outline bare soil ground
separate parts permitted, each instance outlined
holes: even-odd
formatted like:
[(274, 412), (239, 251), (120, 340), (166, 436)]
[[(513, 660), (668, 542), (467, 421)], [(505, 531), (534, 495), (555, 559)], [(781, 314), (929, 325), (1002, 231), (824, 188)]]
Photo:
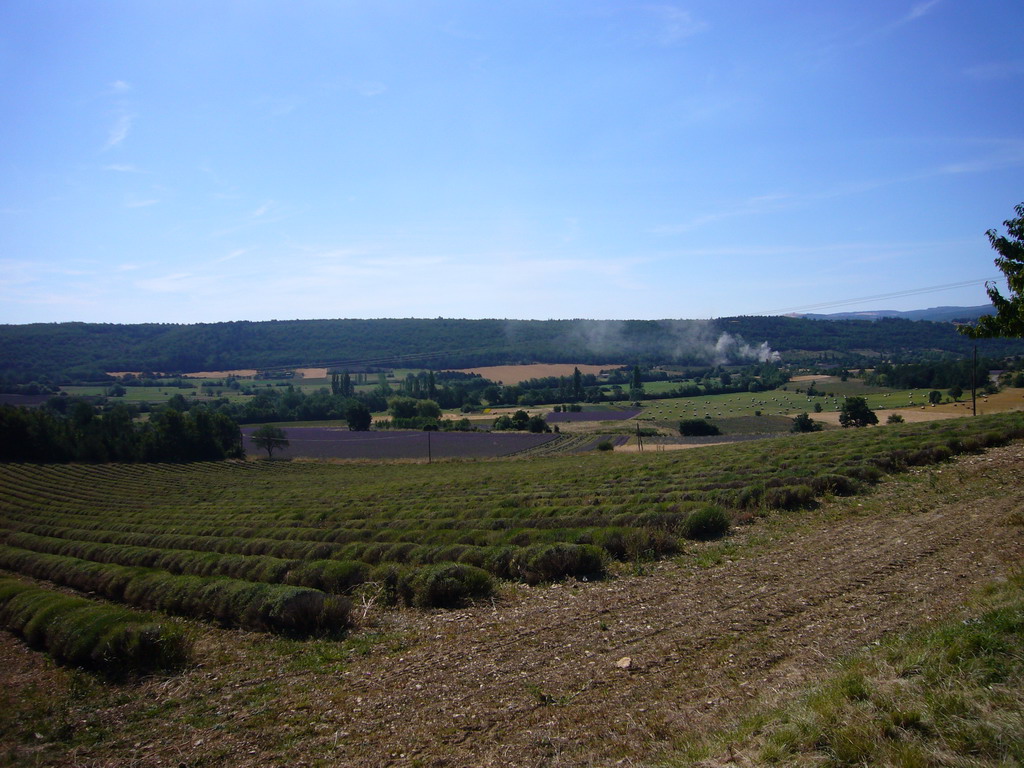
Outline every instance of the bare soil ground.
[(552, 766), (654, 765), (673, 758), (688, 739), (726, 727), (752, 708), (779, 702), (825, 671), (831, 662), (886, 635), (960, 613), (971, 592), (1018, 566), (1024, 553), (1024, 527), (1011, 524), (1011, 513), (1024, 511), (1024, 446), (1016, 444), (886, 481), (871, 495), (830, 501), (814, 512), (778, 514), (741, 529), (723, 544), (691, 545), (684, 556), (598, 583), (571, 583), (533, 588), (511, 585), (497, 601), (460, 611), (369, 611), (365, 633), (379, 633), (367, 653), (338, 662), (332, 643), (294, 643), (246, 633), (202, 629), (198, 652), (202, 665), (177, 676), (117, 687), (92, 697), (68, 695), (70, 673), (53, 667), (6, 634), (0, 640), (0, 706), (21, 706), (34, 689), (48, 691), (74, 729), (93, 727), (105, 735), (94, 743), (81, 739), (64, 751), (44, 732), (27, 746), (0, 739), (25, 764), (125, 765)]

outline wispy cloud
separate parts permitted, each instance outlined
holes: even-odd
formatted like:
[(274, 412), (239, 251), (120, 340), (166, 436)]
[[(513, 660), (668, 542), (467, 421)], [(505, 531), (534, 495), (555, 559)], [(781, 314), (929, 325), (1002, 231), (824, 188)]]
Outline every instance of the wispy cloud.
[(377, 81), (366, 81), (359, 83), (356, 87), (356, 91), (361, 95), (365, 97), (374, 97), (382, 94), (387, 91), (387, 87), (384, 83)]
[(649, 234), (662, 235), (673, 235), (685, 233), (722, 220), (743, 216), (759, 215), (772, 212), (786, 206), (794, 201), (795, 196), (790, 194), (776, 193), (757, 196), (738, 202), (734, 205), (718, 210), (696, 215), (682, 222), (674, 224), (657, 226), (648, 230)]
[(1010, 61), (990, 62), (973, 66), (964, 70), (964, 74), (972, 78), (980, 80), (993, 80), (1024, 76), (1024, 60), (1012, 60)]
[(708, 25), (706, 22), (695, 20), (689, 11), (684, 10), (674, 5), (663, 4), (646, 6), (646, 10), (656, 18), (658, 26), (656, 38), (659, 43), (666, 46), (674, 45), (707, 29)]
[(266, 115), (270, 117), (282, 117), (290, 114), (299, 108), (305, 101), (303, 97), (289, 96), (262, 96), (254, 101), (259, 108), (266, 111)]
[(271, 210), (273, 205), (273, 201), (268, 201), (263, 204), (251, 213), (252, 218), (259, 218), (264, 216)]
[(648, 234), (661, 235), (677, 235), (723, 220), (744, 216), (763, 215), (793, 208), (811, 203), (830, 200), (868, 192), (886, 187), (955, 175), (986, 173), (1012, 168), (1024, 165), (1024, 141), (998, 142), (997, 148), (985, 156), (949, 162), (920, 170), (892, 176), (858, 180), (838, 184), (818, 190), (795, 193), (774, 193), (751, 197), (721, 209), (695, 215), (682, 222), (653, 227), (647, 230)]
[(197, 277), (191, 273), (181, 272), (144, 280), (139, 280), (134, 284), (140, 289), (152, 292), (163, 293), (190, 292), (196, 286)]
[(122, 114), (117, 119), (109, 131), (107, 141), (104, 146), (104, 150), (108, 150), (122, 143), (127, 137), (133, 125), (135, 119), (135, 115), (129, 114)]
[(903, 27), (925, 17), (931, 13), (943, 0), (927, 0), (912, 6), (909, 11), (902, 16), (864, 36), (858, 43), (866, 43), (880, 37), (888, 36)]
[(122, 173), (143, 173), (143, 171), (134, 165), (126, 164), (111, 164), (103, 166), (103, 170)]
[(238, 258), (247, 253), (247, 249), (235, 249), (227, 254), (212, 260), (211, 264), (220, 264)]
[(925, 2), (921, 2), (912, 7), (911, 9), (904, 19), (905, 23), (918, 19), (926, 15), (942, 1), (940, 0), (926, 0)]
[(123, 80), (117, 80), (109, 84), (110, 91), (114, 93), (124, 93), (129, 91), (133, 88), (129, 83)]

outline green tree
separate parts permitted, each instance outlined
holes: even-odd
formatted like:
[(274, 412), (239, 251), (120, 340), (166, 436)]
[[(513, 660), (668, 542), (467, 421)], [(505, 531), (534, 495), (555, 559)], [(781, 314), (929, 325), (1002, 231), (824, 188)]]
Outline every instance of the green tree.
[(417, 415), (417, 400), (411, 397), (397, 396), (388, 399), (388, 408), (393, 418), (400, 419), (415, 418)]
[(847, 397), (841, 409), (839, 420), (842, 427), (862, 427), (877, 424), (878, 420), (877, 416), (868, 406), (865, 397)]
[(642, 381), (640, 368), (637, 364), (633, 369), (631, 377), (630, 388), (629, 398), (634, 401), (644, 400), (644, 386)]
[(942, 393), (937, 390), (933, 390), (929, 392), (928, 399), (929, 403), (933, 405), (937, 405), (941, 403), (942, 399)]
[(372, 420), (372, 416), (368, 407), (360, 401), (353, 401), (346, 410), (345, 414), (348, 425), (349, 431), (369, 431)]
[(949, 396), (955, 401), (959, 401), (959, 400), (963, 394), (963, 390), (959, 385), (955, 385), (948, 390)]
[(987, 315), (980, 318), (975, 325), (964, 325), (957, 327), (960, 332), (972, 338), (989, 338), (1003, 336), (1024, 337), (1024, 202), (1015, 207), (1017, 218), (1006, 219), (1007, 236), (999, 235), (995, 229), (989, 230), (986, 234), (992, 246), (999, 255), (995, 260), (996, 266), (1003, 272), (1009, 289), (1008, 296), (1004, 297), (994, 283), (988, 283), (986, 287), (989, 298), (996, 310), (996, 315)]
[(416, 402), (416, 415), (421, 418), (426, 419), (439, 419), (441, 415), (441, 409), (437, 402), (431, 399), (421, 400)]
[(719, 427), (709, 421), (702, 419), (687, 419), (680, 421), (679, 427), (679, 431), (682, 436), (712, 436), (721, 434)]
[(511, 418), (512, 425), (512, 429), (517, 430), (524, 430), (528, 427), (530, 416), (525, 410), (516, 410)]
[(551, 432), (551, 428), (547, 424), (543, 417), (539, 415), (536, 415), (529, 418), (527, 425), (527, 429), (532, 433), (542, 433)]
[(822, 425), (810, 418), (807, 413), (802, 413), (794, 418), (790, 431), (796, 433), (803, 433), (821, 431)]
[(273, 451), (285, 448), (290, 444), (286, 437), (286, 433), (279, 427), (268, 425), (262, 425), (252, 433), (251, 438), (254, 444), (258, 447), (267, 451), (268, 455), (268, 459), (272, 458)]

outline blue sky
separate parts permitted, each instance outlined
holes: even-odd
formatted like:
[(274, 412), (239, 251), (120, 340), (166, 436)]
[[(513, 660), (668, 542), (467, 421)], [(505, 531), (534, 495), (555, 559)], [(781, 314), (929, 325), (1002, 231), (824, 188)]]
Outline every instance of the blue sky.
[(4, 0), (0, 19), (0, 322), (187, 322), (335, 317), (698, 318), (804, 310), (904, 309), (985, 303), (983, 280), (999, 276), (984, 232), (1008, 219), (1024, 196), (1024, 4), (1018, 0), (590, 2), (287, 2)]

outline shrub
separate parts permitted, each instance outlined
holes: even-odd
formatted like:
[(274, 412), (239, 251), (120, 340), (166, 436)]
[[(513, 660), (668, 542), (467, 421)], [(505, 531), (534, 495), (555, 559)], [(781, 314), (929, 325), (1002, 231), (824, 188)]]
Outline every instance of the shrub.
[(687, 419), (680, 421), (679, 427), (679, 431), (682, 436), (709, 436), (720, 435), (721, 432), (718, 426), (704, 419)]
[(494, 583), (490, 574), (479, 568), (464, 564), (448, 562), (423, 567), (417, 570), (411, 580), (412, 605), (419, 607), (453, 608), (462, 606), (471, 600), (489, 597), (494, 592)]
[(802, 433), (813, 432), (822, 430), (822, 425), (810, 418), (807, 413), (802, 413), (794, 418), (790, 431), (796, 433)]
[(24, 584), (14, 579), (0, 579), (0, 624), (23, 637), (33, 647), (44, 649), (58, 662), (98, 670), (112, 676), (180, 668), (188, 661), (192, 645), (182, 628), (153, 615), (91, 601)]
[(347, 593), (369, 578), (370, 568), (366, 563), (350, 560), (318, 560), (300, 563), (286, 574), (285, 584), (309, 587), (338, 595)]
[(597, 578), (604, 575), (605, 567), (601, 549), (593, 545), (559, 544), (537, 544), (521, 550), (517, 555), (513, 565), (514, 574), (530, 584), (558, 580), (568, 577), (578, 577)]
[(812, 507), (815, 503), (815, 496), (813, 490), (807, 485), (775, 487), (767, 489), (764, 498), (766, 505), (773, 508), (791, 510)]
[(500, 578), (507, 579), (513, 579), (517, 577), (515, 572), (516, 550), (512, 547), (505, 546), (503, 547), (493, 547), (488, 550), (485, 556), (483, 567), (491, 573)]
[(658, 557), (678, 552), (678, 545), (674, 536), (665, 528), (631, 528), (610, 527), (597, 530), (585, 537), (590, 541), (578, 540), (579, 545), (591, 543), (601, 547), (612, 557), (619, 560), (631, 560)]
[(164, 571), (96, 563), (63, 556), (41, 554), (0, 545), (0, 566), (83, 591), (90, 591), (143, 608), (219, 622), (224, 625), (302, 635), (327, 630), (337, 632), (347, 628), (347, 624), (325, 627), (322, 615), (326, 595), (319, 590), (275, 584), (258, 583), (227, 578), (172, 575)]
[(762, 484), (757, 484), (743, 487), (737, 491), (733, 502), (736, 507), (740, 509), (750, 509), (759, 506), (763, 500), (765, 489)]
[(707, 541), (719, 538), (727, 534), (730, 526), (728, 517), (721, 508), (714, 506), (708, 506), (691, 513), (686, 519), (681, 531), (682, 535), (686, 538), (693, 540)]
[(386, 604), (393, 605), (400, 603), (410, 604), (412, 600), (412, 592), (411, 583), (412, 569), (407, 566), (396, 563), (385, 563), (378, 566), (371, 571), (369, 581), (375, 584), (379, 587), (382, 601)]
[(614, 450), (614, 446), (610, 440), (603, 440), (596, 445), (597, 450), (605, 452)]
[(922, 448), (910, 454), (907, 459), (908, 465), (915, 466), (924, 466), (937, 463), (948, 460), (953, 454), (952, 450), (946, 445), (934, 445)]
[(810, 486), (816, 495), (822, 495), (830, 494), (838, 496), (845, 496), (854, 495), (859, 489), (857, 483), (852, 479), (846, 475), (834, 474), (818, 475), (810, 481)]
[(884, 474), (878, 467), (866, 464), (860, 464), (848, 468), (844, 470), (846, 475), (854, 479), (869, 483), (876, 483), (880, 481)]

